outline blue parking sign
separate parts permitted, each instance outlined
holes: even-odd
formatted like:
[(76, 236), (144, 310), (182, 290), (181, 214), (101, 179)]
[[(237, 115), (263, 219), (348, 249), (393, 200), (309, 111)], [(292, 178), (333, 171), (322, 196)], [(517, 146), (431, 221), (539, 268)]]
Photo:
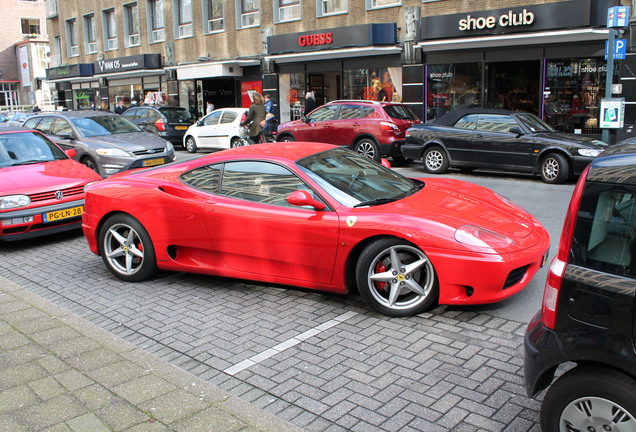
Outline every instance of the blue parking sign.
[[(626, 39), (614, 39), (614, 60), (626, 60), (627, 41)], [(608, 58), (608, 41), (605, 41), (605, 60), (609, 59)]]

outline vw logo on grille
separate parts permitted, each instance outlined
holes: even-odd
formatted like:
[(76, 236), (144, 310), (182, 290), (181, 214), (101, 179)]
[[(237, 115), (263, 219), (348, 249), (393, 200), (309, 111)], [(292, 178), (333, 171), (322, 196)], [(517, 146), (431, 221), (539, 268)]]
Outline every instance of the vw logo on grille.
[(55, 198), (59, 200), (63, 199), (64, 197), (64, 193), (61, 191), (59, 190), (55, 192)]

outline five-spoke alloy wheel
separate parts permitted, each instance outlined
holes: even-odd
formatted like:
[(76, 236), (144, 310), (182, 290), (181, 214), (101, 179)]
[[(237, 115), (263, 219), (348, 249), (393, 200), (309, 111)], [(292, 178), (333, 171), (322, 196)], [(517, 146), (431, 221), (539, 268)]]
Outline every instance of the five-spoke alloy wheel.
[(380, 238), (369, 244), (361, 254), (357, 264), (356, 277), (360, 294), (369, 305), (379, 312), (394, 317), (414, 315), (426, 310), (435, 304), (438, 298), (438, 286), (434, 267), (424, 252), (412, 245), (401, 240), (393, 238)]

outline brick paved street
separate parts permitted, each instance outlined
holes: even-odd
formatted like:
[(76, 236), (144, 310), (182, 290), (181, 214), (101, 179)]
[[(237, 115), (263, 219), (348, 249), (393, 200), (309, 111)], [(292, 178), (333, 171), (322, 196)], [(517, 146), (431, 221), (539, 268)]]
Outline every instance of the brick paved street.
[(539, 401), (526, 398), (522, 383), (522, 337), (526, 323), (503, 319), (460, 308), (442, 307), (413, 318), (391, 319), (371, 311), (357, 296), (341, 297), (306, 291), (271, 287), (200, 275), (167, 273), (152, 281), (131, 285), (112, 278), (99, 258), (90, 253), (83, 237), (78, 233), (0, 246), (0, 275), (213, 384), (309, 431), (537, 431)]

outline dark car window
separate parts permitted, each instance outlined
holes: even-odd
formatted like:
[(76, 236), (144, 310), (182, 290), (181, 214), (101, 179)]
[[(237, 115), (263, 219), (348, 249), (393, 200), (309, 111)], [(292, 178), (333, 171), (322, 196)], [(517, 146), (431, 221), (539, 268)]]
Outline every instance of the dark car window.
[(37, 129), (37, 127), (38, 123), (43, 119), (35, 117), (37, 118), (32, 118), (26, 121), (23, 125), (24, 128), (29, 129)]
[(192, 170), (181, 175), (181, 180), (185, 183), (193, 187), (212, 193), (217, 194), (219, 190), (221, 164), (217, 165), (205, 166)]
[(636, 277), (636, 186), (588, 183), (585, 188), (577, 218), (576, 226), (572, 242), (571, 263), (576, 265), (622, 276)]
[(191, 117), (189, 113), (186, 109), (182, 108), (168, 107), (163, 107), (158, 109), (166, 118), (170, 122), (191, 122)]
[(33, 161), (43, 162), (48, 161), (66, 159), (67, 157), (60, 149), (39, 133), (27, 132), (25, 133), (0, 134), (0, 167), (29, 163)]
[(404, 105), (388, 105), (384, 107), (385, 112), (392, 118), (400, 120), (408, 120), (415, 121), (419, 120), (416, 114), (408, 107)]
[(145, 118), (149, 119), (147, 120), (155, 121), (161, 119), (161, 114), (157, 111), (150, 109), (146, 109)]
[(222, 111), (215, 111), (217, 112), (213, 112), (205, 117), (203, 120), (203, 125), (207, 126), (214, 125), (218, 124), (222, 114)]
[(313, 121), (323, 121), (332, 120), (335, 118), (337, 109), (338, 109), (338, 105), (329, 105), (318, 108), (310, 115), (309, 114), (308, 118)]
[(487, 114), (479, 114), (479, 118), (476, 129), (478, 130), (492, 132), (509, 132), (512, 126), (518, 126), (517, 122), (512, 117), (507, 115)]
[(352, 119), (361, 117), (361, 113), (360, 106), (356, 105), (348, 105), (342, 104), (340, 110), (338, 114), (338, 119)]
[(530, 114), (520, 114), (516, 116), (530, 131), (534, 133), (541, 132), (556, 132), (556, 130), (539, 118), (534, 115)]
[(51, 135), (62, 136), (69, 136), (73, 134), (73, 131), (71, 126), (67, 120), (59, 118), (57, 118), (54, 123), (51, 129)]
[(221, 120), (220, 124), (226, 124), (234, 122), (238, 115), (236, 112), (230, 111), (224, 111)]
[(293, 192), (299, 190), (311, 190), (297, 176), (287, 169), (278, 165), (266, 162), (250, 161), (248, 162), (235, 162), (227, 163), (224, 168), (221, 189), (222, 194), (233, 197), (261, 203), (283, 206), (293, 206), (287, 202), (288, 196)]
[(454, 126), (456, 128), (474, 130), (476, 127), (478, 120), (479, 116), (476, 114), (472, 114), (464, 116), (457, 121)]
[(103, 116), (73, 118), (73, 123), (83, 135), (87, 137), (105, 135), (125, 133), (136, 132), (142, 132), (142, 130), (128, 119), (118, 115), (101, 115)]
[[(50, 134), (51, 132), (52, 126), (55, 119), (56, 118), (50, 117), (45, 117), (37, 124), (36, 129), (46, 134)], [(32, 120), (36, 120), (38, 119), (34, 119)]]
[(144, 110), (132, 108), (134, 109), (129, 109), (127, 110), (123, 113), (121, 115), (132, 120), (136, 120), (142, 117), (143, 111)]

